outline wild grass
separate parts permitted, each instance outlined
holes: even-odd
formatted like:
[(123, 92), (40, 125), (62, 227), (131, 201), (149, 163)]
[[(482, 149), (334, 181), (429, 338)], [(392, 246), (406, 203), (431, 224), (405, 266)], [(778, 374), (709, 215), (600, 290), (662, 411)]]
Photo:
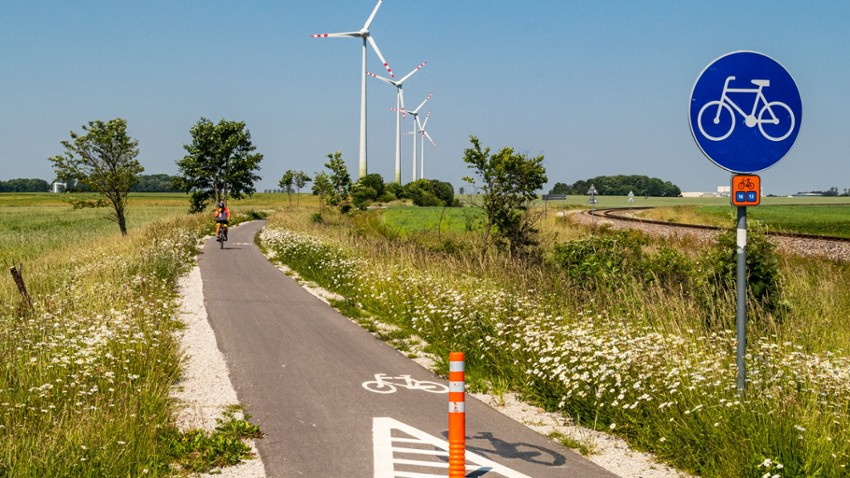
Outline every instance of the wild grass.
[[(322, 269), (316, 281), (346, 298), (346, 302), (427, 341), (428, 350), (443, 358), (453, 349), (467, 352), (467, 376), (472, 388), (507, 387), (551, 410), (558, 410), (587, 426), (606, 430), (627, 438), (633, 446), (650, 451), (675, 466), (705, 477), (846, 476), (850, 457), (850, 400), (847, 307), (848, 265), (826, 261), (785, 258), (780, 262), (787, 308), (781, 317), (751, 305), (747, 355), (748, 383), (744, 395), (736, 389), (734, 294), (721, 294), (706, 305), (700, 294), (641, 279), (618, 282), (616, 287), (591, 288), (543, 264), (518, 265), (495, 257), (481, 258), (462, 249), (449, 252), (409, 241), (373, 235), (341, 223), (308, 222), (305, 212), (294, 211), (273, 216), (261, 240), (298, 272)], [(562, 237), (582, 233), (557, 230)]]
[(0, 284), (0, 476), (38, 477), (170, 476), (244, 458), (250, 452), (240, 447), (240, 438), (253, 430), (246, 421), (233, 419), (221, 424), (222, 429), (209, 437), (196, 431), (178, 432), (174, 426), (174, 406), (169, 391), (179, 376), (181, 355), (174, 332), (182, 326), (177, 317), (176, 278), (193, 263), (199, 238), (210, 231), (211, 218), (178, 213), (188, 203), (174, 204), (166, 198), (154, 197), (149, 205), (140, 200), (132, 211), (130, 234), (122, 239), (116, 225), (103, 218), (100, 210), (76, 210), (50, 197), (13, 197), (2, 195), (0, 205), (5, 231), (0, 232), (4, 260), (22, 261), (25, 282), (33, 302), (32, 307), (23, 301), (8, 273)]

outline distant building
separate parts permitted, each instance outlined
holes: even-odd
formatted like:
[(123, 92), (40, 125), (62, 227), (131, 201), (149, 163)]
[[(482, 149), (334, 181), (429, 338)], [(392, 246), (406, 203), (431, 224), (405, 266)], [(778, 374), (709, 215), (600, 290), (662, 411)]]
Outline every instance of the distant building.
[(51, 192), (54, 193), (61, 193), (66, 191), (67, 187), (67, 183), (54, 182), (53, 184), (52, 182)]
[[(712, 198), (731, 197), (731, 186), (718, 186), (716, 192), (682, 192), (682, 197), (687, 198)], [(764, 198), (764, 193), (762, 188), (760, 195)]]
[(718, 187), (718, 192), (682, 192), (682, 197), (687, 198), (707, 198), (728, 197), (730, 193), (729, 191), (730, 187), (726, 187), (726, 192), (724, 193), (719, 190), (724, 187)]

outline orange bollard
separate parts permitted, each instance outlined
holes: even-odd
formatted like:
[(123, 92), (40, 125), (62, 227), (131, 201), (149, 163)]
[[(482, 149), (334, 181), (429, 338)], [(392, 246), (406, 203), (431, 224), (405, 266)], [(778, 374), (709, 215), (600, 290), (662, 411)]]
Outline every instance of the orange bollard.
[(465, 455), (465, 369), (464, 354), (460, 352), (451, 352), (449, 358), (450, 362), (449, 379), (449, 392), (448, 396), (449, 404), (448, 432), (449, 452), (449, 478), (462, 478), (466, 476)]

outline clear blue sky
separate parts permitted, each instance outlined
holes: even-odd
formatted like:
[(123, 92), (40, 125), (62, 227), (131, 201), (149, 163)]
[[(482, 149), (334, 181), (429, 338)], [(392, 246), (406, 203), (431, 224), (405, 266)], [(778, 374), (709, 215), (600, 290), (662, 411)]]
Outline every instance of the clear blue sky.
[[(731, 50), (753, 50), (772, 56), (790, 72), (800, 88), (804, 115), (797, 143), (783, 160), (761, 174), (766, 193), (783, 194), (833, 187), (850, 188), (850, 1), (623, 1), (503, 0), (430, 1), (385, 0), (370, 30), (395, 73), (401, 76), (426, 59), (430, 63), (404, 85), (408, 106), (414, 106), (431, 91), (429, 131), (438, 145), (426, 149), (426, 176), (462, 186), (461, 177), (470, 173), (461, 158), (472, 134), (494, 150), (507, 145), (532, 155), (543, 154), (550, 185), (602, 175), (639, 174), (670, 180), (686, 191), (710, 191), (728, 182), (730, 174), (706, 160), (693, 141), (688, 124), (688, 101), (695, 80), (706, 65)], [(265, 154), (257, 190), (273, 188), (287, 168), (313, 173), (322, 169), (326, 154), (340, 149), (354, 178), (357, 174), (360, 44), (355, 38), (311, 39), (309, 34), (359, 30), (377, 0), (286, 1), (44, 1), (4, 0), (0, 30), (0, 180), (32, 176), (52, 180), (53, 171), (47, 158), (63, 151), (59, 143), (90, 120), (127, 119), (129, 134), (140, 142), (140, 160), (147, 173), (177, 174), (175, 161), (185, 154), (182, 145), (192, 141), (188, 131), (201, 117), (245, 121), (259, 152)], [(368, 84), (369, 170), (391, 180), (394, 175), (394, 89), (371, 78)], [(402, 181), (410, 181), (410, 136), (403, 139)], [(383, 69), (370, 49), (368, 69), (380, 74)]]

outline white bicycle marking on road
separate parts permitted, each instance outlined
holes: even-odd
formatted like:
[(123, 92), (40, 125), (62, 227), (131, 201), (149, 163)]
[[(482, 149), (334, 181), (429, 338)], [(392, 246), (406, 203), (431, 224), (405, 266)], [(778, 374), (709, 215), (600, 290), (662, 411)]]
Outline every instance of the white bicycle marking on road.
[[(375, 380), (367, 381), (362, 383), (363, 388), (371, 392), (384, 394), (395, 393), (398, 387), (405, 388), (411, 390), (420, 390), (432, 393), (448, 393), (449, 389), (446, 385), (440, 383), (427, 381), (421, 381), (414, 379), (409, 375), (402, 375), (395, 377), (390, 376), (386, 374), (379, 373), (374, 375)], [(397, 382), (402, 381), (402, 383)]]
[[(448, 467), (448, 442), (389, 417), (374, 417), (373, 425), (374, 478), (445, 478)], [(468, 450), (465, 454), (467, 475), (495, 478), (499, 476), (506, 478), (532, 478), (527, 475), (513, 470)]]

